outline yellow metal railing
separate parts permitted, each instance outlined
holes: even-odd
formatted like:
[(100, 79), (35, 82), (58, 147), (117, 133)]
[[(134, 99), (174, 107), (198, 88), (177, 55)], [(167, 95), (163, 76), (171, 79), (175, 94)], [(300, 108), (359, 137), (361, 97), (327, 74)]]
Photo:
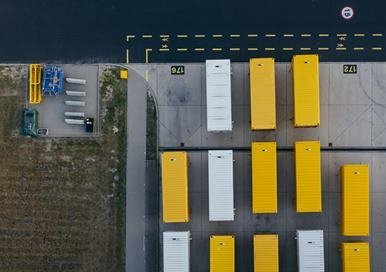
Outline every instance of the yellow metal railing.
[(41, 81), (42, 75), (42, 65), (40, 64), (30, 64), (29, 81), (29, 103), (32, 104), (37, 104), (41, 103), (42, 99), (42, 85)]

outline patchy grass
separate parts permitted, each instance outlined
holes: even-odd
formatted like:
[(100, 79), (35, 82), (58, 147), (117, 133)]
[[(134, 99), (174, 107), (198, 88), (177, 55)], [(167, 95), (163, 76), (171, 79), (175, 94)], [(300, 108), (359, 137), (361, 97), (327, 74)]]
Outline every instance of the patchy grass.
[(0, 89), (15, 89), (17, 93), (3, 92), (0, 98), (0, 204), (2, 208), (0, 212), (0, 271), (124, 271), (124, 223), (126, 127), (126, 83), (119, 80), (116, 68), (102, 67), (100, 89), (101, 114), (105, 118), (100, 118), (101, 136), (95, 139), (35, 139), (16, 136), (14, 132), (18, 130), (23, 106), (25, 100), (26, 78), (21, 77), (17, 81), (17, 70), (12, 71), (13, 83), (4, 79)]
[(25, 78), (27, 67), (25, 66), (20, 65), (17, 65), (13, 66), (0, 66), (0, 96), (14, 96), (18, 94), (18, 90), (22, 89), (23, 84), (23, 80), (21, 79)]

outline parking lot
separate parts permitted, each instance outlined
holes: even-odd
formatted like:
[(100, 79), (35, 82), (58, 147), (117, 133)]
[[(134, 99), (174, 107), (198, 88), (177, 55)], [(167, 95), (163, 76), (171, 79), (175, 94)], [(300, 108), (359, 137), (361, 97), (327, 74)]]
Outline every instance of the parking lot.
[[(37, 109), (39, 113), (39, 127), (44, 128), (48, 128), (49, 137), (73, 137), (96, 136), (98, 133), (98, 103), (99, 99), (98, 84), (98, 73), (99, 69), (98, 65), (74, 65), (66, 64), (61, 66), (64, 72), (64, 77), (77, 78), (86, 79), (86, 85), (74, 84), (64, 83), (64, 91), (57, 96), (43, 96), (42, 104), (33, 105), (29, 105), (33, 108)], [(86, 133), (84, 125), (72, 125), (65, 123), (65, 112), (83, 112), (85, 116), (94, 118), (94, 133)], [(66, 90), (87, 92), (85, 97), (74, 97), (66, 95)], [(69, 100), (74, 101), (85, 101), (85, 107), (77, 107), (65, 105), (65, 101)]]
[[(323, 229), (325, 237), (325, 257), (326, 271), (339, 271), (341, 266), (339, 246), (341, 241), (363, 241), (368, 240), (371, 244), (371, 259), (372, 271), (385, 272), (386, 262), (383, 256), (386, 254), (386, 235), (382, 221), (385, 216), (386, 194), (385, 171), (383, 166), (386, 162), (386, 152), (384, 148), (386, 140), (384, 119), (386, 108), (386, 95), (384, 91), (386, 84), (386, 63), (349, 63), (358, 65), (358, 74), (343, 74), (343, 63), (320, 63), (320, 74), (321, 124), (319, 128), (305, 128), (297, 129), (293, 128), (292, 81), (292, 72), (289, 63), (280, 63), (276, 65), (277, 130), (265, 132), (252, 132), (249, 127), (249, 80), (247, 63), (233, 63), (232, 68), (232, 110), (234, 125), (232, 133), (207, 133), (206, 126), (205, 64), (193, 64), (185, 65), (185, 75), (170, 75), (170, 65), (151, 65), (147, 67), (140, 65), (134, 68), (145, 74), (147, 69), (149, 83), (156, 94), (159, 114), (159, 144), (161, 150), (176, 149), (188, 149), (190, 162), (189, 173), (189, 202), (191, 210), (191, 221), (186, 224), (165, 224), (159, 220), (160, 238), (164, 230), (188, 230), (192, 231), (191, 259), (192, 271), (207, 271), (209, 266), (209, 235), (227, 233), (236, 235), (236, 271), (253, 271), (252, 233), (278, 233), (280, 244), (280, 271), (297, 271), (296, 247), (295, 234), (296, 229)], [(371, 181), (371, 236), (353, 238), (340, 236), (340, 194), (339, 169), (341, 165), (348, 163), (366, 163), (370, 165)], [(323, 213), (318, 214), (297, 214), (294, 208), (294, 165), (292, 147), (296, 140), (321, 140), (322, 150)], [(278, 198), (279, 212), (275, 215), (251, 215), (251, 167), (249, 147), (252, 141), (276, 141), (278, 145)], [(208, 222), (208, 189), (207, 150), (217, 148), (234, 149), (234, 172), (235, 222)], [(158, 256), (162, 265), (162, 249)]]

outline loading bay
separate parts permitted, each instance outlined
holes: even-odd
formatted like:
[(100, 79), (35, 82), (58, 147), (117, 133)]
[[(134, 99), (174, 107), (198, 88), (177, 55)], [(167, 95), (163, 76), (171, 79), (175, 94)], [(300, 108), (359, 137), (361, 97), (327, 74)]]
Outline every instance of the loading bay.
[[(276, 63), (276, 95), (277, 127), (276, 131), (250, 131), (250, 109), (248, 63), (232, 63), (232, 111), (234, 123), (232, 133), (207, 133), (206, 126), (205, 63), (184, 64), (184, 75), (171, 75), (171, 64), (130, 65), (130, 71), (134, 75), (129, 81), (129, 93), (142, 84), (142, 91), (148, 90), (155, 96), (158, 112), (158, 143), (160, 152), (167, 150), (187, 150), (189, 158), (189, 203), (191, 211), (190, 223), (166, 224), (162, 223), (159, 189), (161, 182), (156, 165), (147, 165), (145, 188), (142, 192), (147, 207), (158, 207), (159, 212), (146, 212), (146, 239), (153, 239), (147, 249), (145, 265), (149, 271), (162, 270), (162, 231), (191, 231), (191, 271), (209, 271), (209, 235), (214, 234), (236, 234), (236, 271), (253, 271), (252, 233), (279, 233), (279, 251), (280, 271), (297, 271), (297, 259), (295, 233), (297, 229), (323, 229), (325, 237), (325, 259), (326, 271), (340, 271), (341, 261), (339, 246), (341, 241), (369, 241), (371, 246), (371, 271), (386, 272), (386, 235), (383, 219), (386, 215), (386, 184), (384, 180), (386, 159), (386, 118), (386, 63), (349, 62), (357, 66), (357, 74), (343, 74), (343, 63), (321, 63), (320, 67), (320, 85), (321, 125), (317, 128), (293, 128), (292, 77), (291, 65), (287, 63)], [(369, 163), (371, 178), (370, 188), (371, 210), (371, 235), (367, 237), (342, 237), (340, 231), (340, 186), (339, 167), (348, 163)], [(294, 161), (292, 147), (296, 140), (320, 140), (322, 149), (321, 158), (322, 169), (323, 213), (303, 214), (296, 213), (294, 207)], [(278, 200), (279, 212), (274, 215), (252, 215), (251, 210), (251, 167), (250, 144), (254, 141), (276, 141), (278, 146)], [(207, 153), (208, 149), (234, 149), (235, 220), (231, 222), (208, 222), (208, 178)], [(143, 248), (131, 243), (127, 247), (127, 251)], [(144, 179), (137, 179), (138, 187), (143, 186)]]

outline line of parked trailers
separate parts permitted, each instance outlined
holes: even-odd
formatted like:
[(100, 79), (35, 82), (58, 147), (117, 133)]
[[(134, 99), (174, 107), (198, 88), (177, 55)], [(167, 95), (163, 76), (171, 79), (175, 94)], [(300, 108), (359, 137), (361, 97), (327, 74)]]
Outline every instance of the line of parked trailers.
[[(294, 100), (294, 127), (317, 127), (320, 123), (319, 88), (319, 66), (318, 55), (297, 55), (293, 57), (292, 63)], [(250, 60), (250, 71), (251, 125), (251, 130), (269, 130), (276, 129), (276, 110), (275, 105), (276, 101), (275, 88), (275, 62), (273, 58), (255, 58)], [(231, 67), (230, 60), (206, 60), (206, 87), (207, 109), (207, 130), (211, 132), (224, 132), (232, 130), (231, 91)]]
[[(298, 256), (298, 272), (314, 272), (324, 271), (324, 241), (323, 230), (297, 230), (296, 233)], [(176, 271), (183, 272), (190, 271), (190, 247), (191, 235), (189, 231), (164, 231), (163, 237), (164, 271)], [(254, 271), (275, 272), (279, 271), (279, 236), (276, 234), (255, 234), (253, 237), (253, 245)], [(209, 238), (210, 252), (209, 260), (210, 266), (210, 271), (227, 272), (235, 271), (235, 246), (236, 240), (234, 235), (211, 235)], [(368, 242), (341, 242), (341, 251), (343, 271), (352, 272), (365, 272), (370, 271), (370, 251)]]
[[(341, 165), (342, 236), (369, 236), (369, 172), (368, 165), (360, 164)], [(165, 223), (189, 222), (188, 176), (188, 153), (184, 151), (162, 152), (161, 157), (162, 187), (162, 218)], [(315, 212), (322, 212), (322, 199), (320, 145), (320, 141), (297, 141), (294, 146), (296, 191), (296, 211), (300, 213)], [(294, 93), (294, 127), (314, 127), (320, 124), (318, 55), (299, 55), (293, 57), (292, 65)], [(253, 142), (251, 146), (252, 162), (252, 205), (251, 209), (253, 214), (278, 212), (277, 195), (277, 151), (276, 142)], [(209, 150), (208, 157), (209, 221), (233, 221), (235, 213), (233, 183), (233, 150)], [(274, 59), (270, 58), (250, 59), (251, 130), (267, 130), (276, 128)], [(231, 72), (229, 60), (206, 60), (207, 104), (207, 130), (216, 132), (232, 130), (231, 102)], [(324, 271), (324, 263), (323, 230), (298, 230), (296, 235), (298, 252), (298, 267), (300, 272), (317, 271)], [(181, 232), (164, 232), (163, 239), (164, 271), (190, 271), (189, 256), (190, 231)], [(278, 261), (279, 251), (277, 234), (254, 234), (253, 239), (254, 261), (254, 271), (279, 271)], [(235, 235), (211, 235), (210, 239), (210, 271), (235, 271)], [(341, 246), (343, 271), (370, 271), (369, 243), (365, 242), (343, 242)]]

